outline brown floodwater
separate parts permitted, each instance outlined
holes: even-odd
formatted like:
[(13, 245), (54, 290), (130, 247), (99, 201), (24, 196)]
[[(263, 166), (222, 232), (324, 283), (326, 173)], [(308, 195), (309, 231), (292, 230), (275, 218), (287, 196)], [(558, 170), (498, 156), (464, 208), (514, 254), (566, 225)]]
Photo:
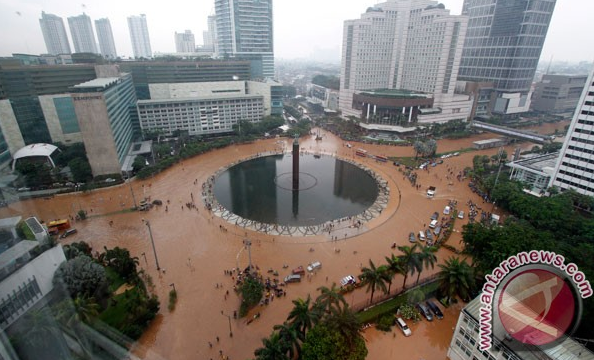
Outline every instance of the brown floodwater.
[[(21, 201), (0, 209), (0, 216), (36, 216), (45, 221), (74, 215), (80, 209), (88, 210), (89, 219), (73, 223), (79, 233), (59, 242), (87, 241), (96, 251), (117, 246), (128, 248), (132, 255), (139, 258), (141, 267), (151, 275), (162, 304), (160, 314), (134, 347), (134, 354), (144, 359), (206, 359), (219, 357), (219, 351), (233, 359), (251, 358), (263, 339), (271, 334), (273, 325), (283, 323), (292, 307), (291, 300), (308, 296), (317, 297), (317, 287), (328, 286), (349, 274), (358, 275), (362, 266), (367, 266), (370, 259), (377, 265), (393, 252), (390, 244), (407, 245), (409, 231), (417, 233), (428, 224), (430, 215), (435, 211), (441, 212), (449, 200), (458, 200), (459, 209), (469, 212), (466, 203), (469, 199), (482, 205), (482, 200), (470, 191), (465, 180), (447, 179), (449, 171), (455, 173), (472, 164), (472, 157), (477, 154), (495, 155), (497, 149), (466, 153), (445, 160), (443, 164), (419, 173), (420, 190), (413, 187), (391, 163), (378, 163), (370, 159), (355, 159), (374, 170), (390, 183), (391, 194), (388, 206), (379, 217), (368, 222), (359, 231), (344, 225), (332, 234), (341, 240), (331, 241), (327, 234), (307, 237), (282, 237), (247, 231), (210, 214), (201, 203), (201, 185), (216, 170), (238, 159), (279, 148), (276, 138), (243, 145), (232, 146), (189, 159), (150, 179), (91, 192), (57, 196), (52, 198)], [(237, 266), (247, 267), (248, 253), (242, 243), (246, 236), (252, 241), (251, 259), (262, 271), (264, 276), (272, 276), (267, 269), (277, 270), (282, 278), (294, 267), (321, 260), (323, 268), (300, 283), (286, 285), (287, 296), (274, 299), (270, 304), (256, 308), (250, 314), (260, 313), (261, 317), (248, 324), (246, 319), (230, 319), (233, 338), (229, 336), (229, 316), (241, 303), (232, 290), (233, 280), (224, 272)], [(371, 359), (394, 358), (396, 351), (412, 359), (444, 359), (455, 319), (460, 307), (447, 309), (446, 318), (440, 322), (414, 324), (412, 338), (380, 333), (372, 329), (365, 332)], [(372, 154), (391, 156), (414, 156), (412, 147), (383, 146), (352, 143), (352, 149), (332, 134), (324, 133), (324, 140), (316, 142), (311, 136), (300, 141), (304, 149), (353, 158), (355, 149), (364, 148)], [(467, 139), (438, 141), (438, 152), (452, 151), (471, 147), (473, 141), (497, 136), (492, 134), (483, 134)], [(122, 212), (144, 197), (162, 200), (164, 204), (145, 212)], [(364, 307), (370, 298), (363, 288), (346, 295), (346, 300), (356, 308)], [(467, 219), (457, 221), (449, 244), (460, 248), (462, 226)], [(167, 311), (167, 294), (173, 285), (178, 291), (178, 301), (174, 312)], [(156, 271), (156, 260), (151, 247), (148, 229), (142, 219), (150, 222), (161, 272)], [(442, 248), (437, 255), (440, 264), (454, 253)], [(434, 199), (426, 199), (426, 187), (437, 186), (437, 194)], [(423, 272), (421, 278), (436, 274), (438, 266)], [(397, 278), (393, 287), (393, 294), (402, 286), (402, 278)], [(184, 206), (193, 199), (196, 205), (195, 210)], [(416, 276), (408, 280), (409, 285), (415, 281)]]

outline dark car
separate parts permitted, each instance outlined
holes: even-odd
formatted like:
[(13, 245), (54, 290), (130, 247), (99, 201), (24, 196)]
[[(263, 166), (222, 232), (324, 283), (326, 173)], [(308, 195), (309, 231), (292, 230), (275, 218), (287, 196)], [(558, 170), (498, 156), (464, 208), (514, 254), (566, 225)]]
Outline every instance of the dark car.
[(427, 306), (435, 316), (438, 319), (443, 319), (443, 314), (437, 305), (431, 301), (426, 301), (426, 304)]
[(427, 240), (432, 241), (433, 239), (433, 235), (430, 229), (427, 229), (426, 232), (426, 236)]
[(409, 235), (409, 241), (412, 243), (416, 242), (415, 232), (414, 234), (414, 232), (410, 232)]
[(437, 237), (440, 234), (442, 229), (441, 226), (436, 226), (434, 230), (434, 233)]
[(78, 232), (77, 231), (75, 228), (72, 228), (67, 230), (59, 237), (61, 238), (65, 238)]
[(438, 212), (434, 212), (431, 217), (431, 220), (437, 220), (439, 218), (439, 214)]
[(421, 314), (421, 315), (427, 319), (427, 321), (433, 321), (433, 317), (431, 313), (431, 312), (427, 306), (421, 303), (419, 303), (418, 305), (417, 303), (417, 308)]

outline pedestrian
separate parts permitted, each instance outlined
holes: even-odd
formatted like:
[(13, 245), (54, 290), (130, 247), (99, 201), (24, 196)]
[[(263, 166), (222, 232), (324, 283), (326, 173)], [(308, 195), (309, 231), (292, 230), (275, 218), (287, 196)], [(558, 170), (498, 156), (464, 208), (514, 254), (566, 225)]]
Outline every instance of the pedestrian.
[(212, 348), (213, 346), (214, 345), (210, 342), (208, 342), (209, 348)]
[(216, 340), (218, 344), (219, 343), (219, 339), (220, 340), (218, 336), (216, 336)]

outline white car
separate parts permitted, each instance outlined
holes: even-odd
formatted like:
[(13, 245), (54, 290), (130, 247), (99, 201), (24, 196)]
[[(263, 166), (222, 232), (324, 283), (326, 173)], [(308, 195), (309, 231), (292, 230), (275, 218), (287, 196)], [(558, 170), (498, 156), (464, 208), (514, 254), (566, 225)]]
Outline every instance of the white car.
[(316, 261), (314, 262), (313, 262), (307, 266), (307, 270), (308, 272), (312, 272), (316, 270), (321, 268), (322, 266), (321, 262), (317, 261)]
[(459, 211), (458, 214), (458, 218), (460, 219), (464, 219), (464, 211)]
[(450, 206), (446, 206), (443, 211), (443, 214), (448, 215), (450, 214), (451, 208)]
[(402, 318), (398, 317), (396, 319), (396, 323), (401, 330), (402, 330), (403, 334), (407, 337), (412, 335), (412, 333), (410, 329), (407, 325)]
[(354, 276), (350, 275), (346, 276), (347, 277), (342, 278), (340, 282), (341, 286), (354, 285), (356, 282), (356, 280)]

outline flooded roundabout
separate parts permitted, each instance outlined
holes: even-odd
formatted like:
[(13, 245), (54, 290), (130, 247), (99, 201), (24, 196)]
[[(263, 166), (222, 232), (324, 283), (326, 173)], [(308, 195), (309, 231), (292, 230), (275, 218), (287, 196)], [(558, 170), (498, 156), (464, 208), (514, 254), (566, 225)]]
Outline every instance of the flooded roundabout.
[(309, 236), (331, 231), (337, 222), (358, 229), (370, 220), (378, 216), (387, 207), (390, 191), (387, 181), (371, 169), (360, 165), (351, 160), (339, 158), (334, 155), (308, 153), (303, 150), (296, 155), (299, 168), (296, 188), (293, 188), (291, 165), (295, 163), (294, 155), (290, 153), (263, 153), (222, 168), (209, 178), (203, 185), (202, 193), (205, 205), (216, 215), (235, 225), (272, 235), (285, 236)]

